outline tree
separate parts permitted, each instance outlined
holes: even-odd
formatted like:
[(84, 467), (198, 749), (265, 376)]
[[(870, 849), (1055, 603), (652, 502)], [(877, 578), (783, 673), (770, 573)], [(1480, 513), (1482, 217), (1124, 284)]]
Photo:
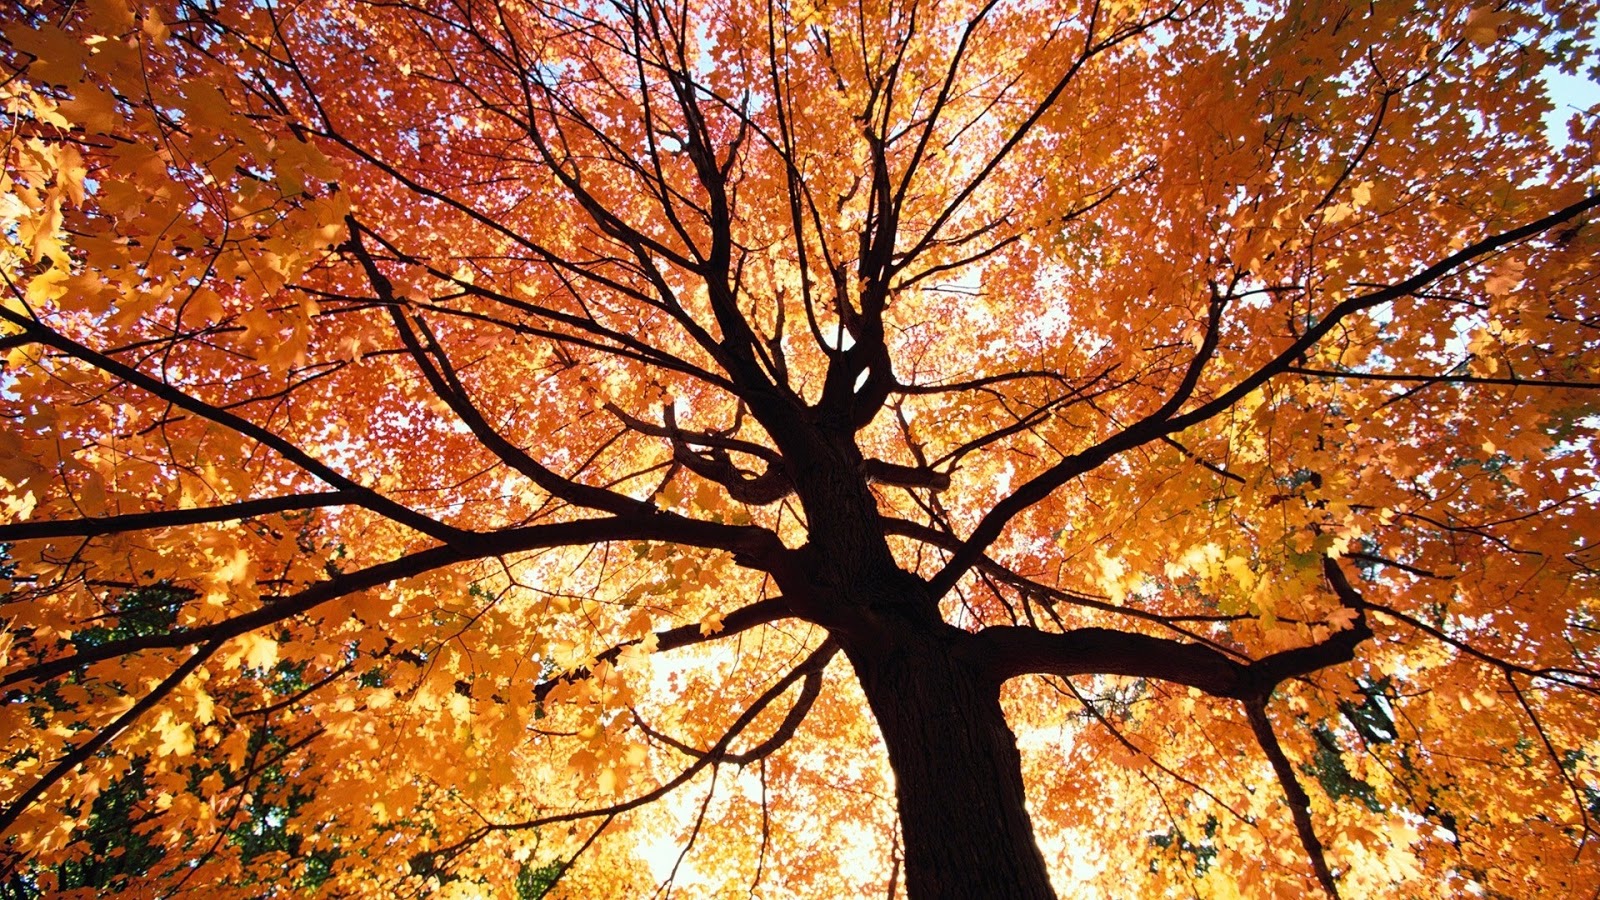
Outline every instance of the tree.
[(633, 897), (658, 888), (789, 896), (1040, 897), (1063, 893), (1588, 896), (1600, 885), (1596, 556), (1596, 115), (1578, 112), (1552, 144), (1546, 77), (1587, 65), (1594, 29), (1584, 2), (1392, 5), (1333, 2), (567, 2), (37, 2), (7, 6), (0, 478), (5, 502), (3, 843), (8, 892), (45, 892), (133, 877), (148, 894), (489, 892)]

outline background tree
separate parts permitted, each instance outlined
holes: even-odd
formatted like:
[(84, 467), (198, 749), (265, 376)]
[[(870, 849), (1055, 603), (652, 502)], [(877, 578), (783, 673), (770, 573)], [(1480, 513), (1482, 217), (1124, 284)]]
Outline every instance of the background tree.
[(1600, 883), (1596, 639), (1596, 116), (1576, 114), (1553, 146), (1544, 76), (1586, 65), (1593, 28), (1588, 3), (939, 2), (195, 2), (145, 7), (98, 1), (7, 5), (0, 475), (5, 507), (3, 830), (8, 892), (105, 887), (131, 875), (147, 893), (260, 894), (262, 884), (339, 893), (691, 894), (989, 896), (1114, 893), (1589, 896)]

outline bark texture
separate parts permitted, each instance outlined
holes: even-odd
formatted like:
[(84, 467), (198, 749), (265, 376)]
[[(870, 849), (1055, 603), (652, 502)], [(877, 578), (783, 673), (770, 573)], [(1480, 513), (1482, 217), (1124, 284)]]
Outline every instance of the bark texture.
[(846, 648), (879, 725), (895, 775), (908, 895), (916, 900), (939, 898), (1053, 898), (1047, 867), (1035, 841), (1026, 801), (1018, 749), (998, 701), (998, 684), (961, 658), (955, 635), (932, 635), (919, 631), (892, 637), (890, 645), (858, 656)]
[(1027, 808), (1019, 752), (999, 703), (1000, 682), (976, 637), (944, 622), (926, 581), (899, 568), (889, 549), (869, 481), (869, 468), (856, 449), (848, 422), (821, 428), (803, 448), (788, 447), (791, 475), (813, 525), (799, 565), (778, 575), (792, 612), (827, 629), (848, 657), (878, 722), (895, 777), (904, 856), (904, 887), (911, 900), (970, 898), (1033, 900), (1054, 897), (1047, 868), (1037, 846)]

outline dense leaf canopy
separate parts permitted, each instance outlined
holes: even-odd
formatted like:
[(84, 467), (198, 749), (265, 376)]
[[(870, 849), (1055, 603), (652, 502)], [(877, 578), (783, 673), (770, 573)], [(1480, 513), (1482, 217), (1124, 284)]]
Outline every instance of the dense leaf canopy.
[(294, 895), (697, 896), (1026, 896), (1255, 896), (1586, 896), (1600, 888), (1600, 566), (1595, 392), (1600, 386), (1600, 115), (1552, 108), (1545, 82), (1591, 65), (1592, 3), (1187, 0), (571, 0), (205, 0), (147, 5), (10, 0), (0, 15), (0, 511), (1, 893)]

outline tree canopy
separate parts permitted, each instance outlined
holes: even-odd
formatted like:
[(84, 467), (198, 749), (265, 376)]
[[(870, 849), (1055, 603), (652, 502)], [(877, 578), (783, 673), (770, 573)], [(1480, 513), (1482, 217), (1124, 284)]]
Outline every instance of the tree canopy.
[(0, 15), (0, 290), (0, 736), (0, 890), (9, 896), (128, 888), (148, 895), (761, 896), (1592, 896), (1600, 884), (1600, 622), (1595, 390), (1600, 387), (1600, 115), (1553, 109), (1546, 80), (1593, 66), (1593, 5), (1579, 0), (1370, 4), (1335, 0), (764, 0), (185, 0), (11, 0)]

